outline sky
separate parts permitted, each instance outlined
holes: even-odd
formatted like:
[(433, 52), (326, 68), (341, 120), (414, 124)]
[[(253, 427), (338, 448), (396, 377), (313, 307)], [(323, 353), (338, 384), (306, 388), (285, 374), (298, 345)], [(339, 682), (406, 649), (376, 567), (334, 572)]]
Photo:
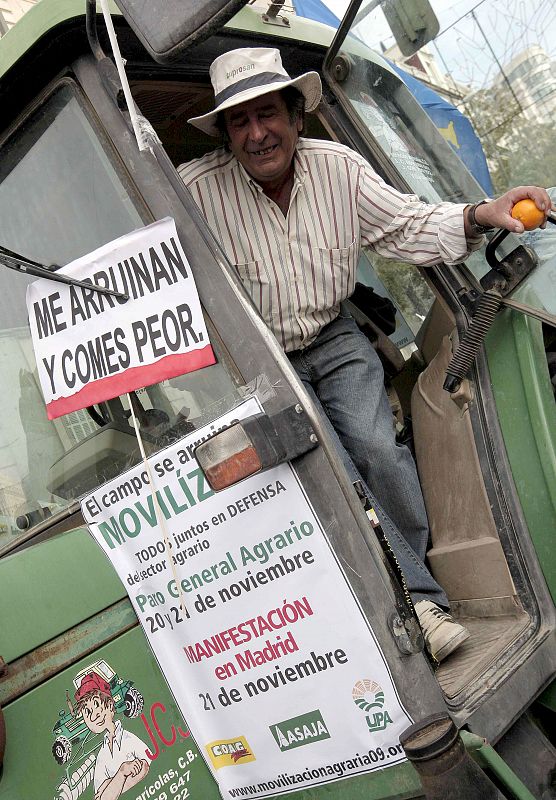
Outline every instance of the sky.
[[(478, 88), (489, 85), (499, 72), (498, 61), (505, 66), (517, 53), (534, 44), (540, 44), (551, 58), (556, 59), (556, 3), (552, 0), (441, 0), (429, 0), (440, 22), (440, 32), (434, 42), (429, 46), (442, 68), (449, 71), (457, 81)], [(394, 43), (387, 23), (379, 12), (373, 12), (370, 23), (365, 24), (365, 40), (374, 49), (379, 49), (382, 41), (387, 47)], [(338, 16), (342, 17), (348, 5), (348, 0), (324, 0), (325, 4)], [(475, 19), (469, 14), (474, 9)]]

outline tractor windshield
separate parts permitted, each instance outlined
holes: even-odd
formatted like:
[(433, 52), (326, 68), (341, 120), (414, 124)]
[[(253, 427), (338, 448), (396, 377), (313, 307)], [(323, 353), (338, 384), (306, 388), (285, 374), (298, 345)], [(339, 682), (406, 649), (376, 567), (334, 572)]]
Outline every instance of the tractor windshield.
[[(9, 249), (44, 265), (63, 265), (109, 241), (153, 221), (74, 82), (64, 78), (35, 111), (0, 142), (0, 242)], [(0, 419), (0, 549), (11, 546), (25, 531), (45, 521), (92, 488), (114, 476), (140, 458), (127, 404), (119, 398), (94, 408), (71, 413), (49, 422), (38, 379), (24, 297), (31, 278), (0, 267), (0, 381), (5, 388)], [(207, 422), (241, 400), (222, 358), (220, 364), (136, 392), (138, 412), (155, 413), (162, 424), (158, 430), (160, 447), (169, 439), (195, 427), (201, 418)], [(120, 442), (116, 450), (105, 447), (109, 437), (97, 437), (98, 431), (113, 429), (112, 442)]]
[[(327, 57), (325, 68), (328, 79), (346, 110), (363, 135), (382, 151), (388, 169), (393, 168), (409, 190), (425, 201), (473, 202), (483, 199), (489, 192), (474, 179), (457, 154), (461, 144), (453, 124), (437, 127), (415, 98), (408, 87), (413, 79), (390, 60), (370, 50), (366, 45), (372, 31), (381, 27), (380, 10), (374, 0), (364, 1), (350, 27), (344, 27), (335, 40)], [(556, 324), (556, 279), (554, 251), (547, 238), (556, 234), (556, 226), (550, 226), (545, 235), (542, 231), (530, 242), (539, 246), (539, 265), (514, 293), (513, 299), (529, 307), (534, 315), (536, 311), (544, 312), (543, 320), (552, 315), (550, 321)], [(489, 270), (482, 251), (477, 251), (465, 263), (478, 279)], [(513, 236), (507, 241), (510, 249), (523, 242)], [(379, 271), (384, 269), (381, 265), (376, 265)], [(395, 269), (392, 261), (389, 270)]]

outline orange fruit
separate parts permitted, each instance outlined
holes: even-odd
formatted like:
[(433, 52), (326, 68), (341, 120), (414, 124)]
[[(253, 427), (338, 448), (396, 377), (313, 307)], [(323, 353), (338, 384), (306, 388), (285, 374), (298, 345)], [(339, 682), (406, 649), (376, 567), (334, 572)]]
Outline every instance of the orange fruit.
[(544, 212), (540, 210), (532, 199), (523, 199), (515, 204), (512, 209), (511, 214), (512, 217), (522, 222), (524, 226), (525, 230), (532, 230), (536, 228), (544, 222), (545, 218)]

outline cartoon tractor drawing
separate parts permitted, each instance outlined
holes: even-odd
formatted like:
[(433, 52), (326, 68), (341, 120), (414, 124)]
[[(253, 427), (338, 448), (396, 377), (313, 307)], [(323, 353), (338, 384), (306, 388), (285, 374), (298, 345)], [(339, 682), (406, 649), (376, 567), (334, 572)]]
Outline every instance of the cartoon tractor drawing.
[[(65, 766), (65, 778), (58, 790), (59, 800), (75, 800), (92, 780), (96, 753), (102, 743), (102, 736), (94, 733), (87, 727), (80, 712), (75, 710), (74, 703), (66, 690), (67, 710), (61, 710), (57, 721), (53, 728), (54, 740), (52, 747), (52, 754), (57, 763)], [(73, 680), (74, 686), (77, 693), (97, 676), (109, 686), (115, 712), (130, 718), (138, 717), (142, 713), (144, 702), (143, 696), (130, 680), (124, 680), (103, 660), (99, 660), (82, 669)]]

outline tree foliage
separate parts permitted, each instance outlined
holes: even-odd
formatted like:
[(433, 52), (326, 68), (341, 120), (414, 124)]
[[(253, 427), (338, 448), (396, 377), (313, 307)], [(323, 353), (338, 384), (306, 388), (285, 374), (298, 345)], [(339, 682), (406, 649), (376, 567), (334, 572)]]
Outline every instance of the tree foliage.
[(522, 185), (539, 185), (548, 187), (556, 185), (556, 131), (552, 125), (539, 123), (530, 119), (532, 109), (522, 109), (506, 86), (477, 91), (466, 100), (464, 113), (469, 116), (481, 141), (488, 163), (496, 194), (500, 194), (515, 186)]

